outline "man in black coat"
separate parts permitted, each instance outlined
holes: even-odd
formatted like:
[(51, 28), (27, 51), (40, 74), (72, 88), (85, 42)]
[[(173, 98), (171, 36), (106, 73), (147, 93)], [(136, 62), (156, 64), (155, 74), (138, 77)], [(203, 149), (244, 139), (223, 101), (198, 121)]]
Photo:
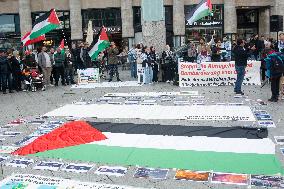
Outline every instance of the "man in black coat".
[(3, 94), (6, 94), (7, 84), (7, 83), (9, 84), (8, 88), (10, 93), (13, 93), (12, 89), (11, 80), (11, 65), (10, 65), (4, 50), (0, 49), (0, 81), (2, 88)]
[[(244, 79), (246, 66), (247, 66), (247, 61), (249, 56), (249, 52), (245, 47), (245, 41), (242, 39), (238, 39), (237, 41), (237, 45), (234, 49), (235, 61), (235, 67), (237, 74), (237, 79), (235, 83), (234, 93), (239, 94), (244, 95), (244, 94), (241, 89), (242, 84)], [(255, 47), (252, 47), (251, 50), (255, 50)]]

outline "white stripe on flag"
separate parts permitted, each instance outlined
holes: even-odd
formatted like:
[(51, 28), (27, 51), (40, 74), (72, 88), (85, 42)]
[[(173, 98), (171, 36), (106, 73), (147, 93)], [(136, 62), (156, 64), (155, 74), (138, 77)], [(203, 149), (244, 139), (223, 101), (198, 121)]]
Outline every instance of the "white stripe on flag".
[(110, 133), (106, 132), (102, 133), (108, 138), (106, 140), (98, 141), (89, 144), (94, 144), (107, 146), (128, 147), (139, 148), (162, 149), (185, 150), (215, 152), (243, 153), (266, 154), (275, 154), (275, 145), (269, 138), (261, 139), (230, 138), (220, 138), (216, 137), (196, 136), (192, 137), (178, 136), (170, 136), (154, 135), (136, 134), (114, 133)]

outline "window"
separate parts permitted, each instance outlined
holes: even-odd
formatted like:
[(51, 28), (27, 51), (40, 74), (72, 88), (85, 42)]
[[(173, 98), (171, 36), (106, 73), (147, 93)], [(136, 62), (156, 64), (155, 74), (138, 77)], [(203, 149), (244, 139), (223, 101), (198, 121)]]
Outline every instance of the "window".
[(186, 36), (186, 40), (193, 41), (197, 41), (202, 37), (206, 39), (208, 41), (210, 41), (213, 34), (214, 34), (219, 37), (222, 37), (223, 33), (223, 25), (224, 13), (224, 9), (223, 5), (218, 4), (214, 4), (212, 7), (213, 16), (207, 16), (197, 21), (190, 25), (187, 21), (188, 17), (188, 16), (193, 9), (194, 9), (196, 5), (189, 5), (185, 6), (185, 10)]
[[(212, 8), (213, 16), (208, 16), (204, 17), (196, 22), (194, 25), (191, 25), (187, 24), (187, 28), (188, 27), (202, 26), (206, 24), (205, 23), (210, 26), (223, 25), (223, 5), (215, 4), (216, 5), (212, 5)], [(185, 15), (187, 21), (188, 17), (188, 16), (193, 9), (194, 9), (196, 5), (187, 5), (189, 6), (185, 6)]]
[(106, 26), (104, 27), (120, 26), (122, 25), (121, 16), (121, 12), (119, 8), (108, 8), (106, 9), (92, 9), (82, 10), (83, 28), (84, 31), (86, 31), (88, 26), (88, 22), (91, 20), (93, 24), (93, 27), (99, 27)]
[(133, 7), (133, 24), (135, 33), (140, 32), (142, 32), (141, 15), (141, 7)]
[(20, 33), (20, 26), (19, 19), (19, 15), (15, 15), (11, 14), (7, 15), (3, 14), (5, 15), (0, 15), (0, 33)]

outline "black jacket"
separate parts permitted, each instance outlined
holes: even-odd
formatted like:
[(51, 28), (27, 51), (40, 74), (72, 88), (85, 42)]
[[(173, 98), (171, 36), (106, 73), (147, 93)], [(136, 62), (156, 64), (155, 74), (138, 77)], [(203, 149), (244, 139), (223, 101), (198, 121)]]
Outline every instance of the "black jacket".
[(10, 62), (11, 67), (12, 71), (13, 74), (21, 72), (20, 62), (13, 56), (9, 59), (8, 59)]
[(233, 51), (234, 51), (235, 61), (235, 65), (238, 66), (247, 66), (247, 61), (249, 56), (249, 52), (243, 47), (239, 46), (236, 46)]
[(11, 70), (11, 65), (10, 65), (8, 60), (7, 57), (0, 57), (0, 74), (7, 74), (11, 73), (12, 69)]
[(222, 50), (220, 49), (222, 48), (218, 48), (218, 47), (214, 45), (212, 48), (212, 54), (211, 58), (212, 62), (220, 62), (221, 60), (221, 51), (218, 55), (218, 51)]

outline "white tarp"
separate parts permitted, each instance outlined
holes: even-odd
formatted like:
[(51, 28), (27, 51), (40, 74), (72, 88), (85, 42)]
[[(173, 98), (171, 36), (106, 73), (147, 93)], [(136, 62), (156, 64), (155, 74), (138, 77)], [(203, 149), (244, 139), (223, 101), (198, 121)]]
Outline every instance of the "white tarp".
[(74, 89), (78, 88), (79, 89), (84, 89), (101, 88), (105, 88), (122, 87), (135, 87), (142, 86), (136, 81), (126, 81), (124, 82), (109, 82), (95, 83), (91, 83), (76, 85), (74, 85), (70, 88)]
[(152, 105), (123, 105), (101, 104), (94, 104), (82, 105), (70, 104), (57, 109), (44, 115), (47, 116), (53, 116), (66, 117), (70, 116), (77, 117), (93, 117), (105, 119), (111, 118), (116, 119), (124, 118), (137, 119), (176, 119), (199, 120), (225, 120), (248, 121), (255, 121), (255, 118), (249, 106), (232, 106), (220, 105), (186, 106), (174, 106)]

